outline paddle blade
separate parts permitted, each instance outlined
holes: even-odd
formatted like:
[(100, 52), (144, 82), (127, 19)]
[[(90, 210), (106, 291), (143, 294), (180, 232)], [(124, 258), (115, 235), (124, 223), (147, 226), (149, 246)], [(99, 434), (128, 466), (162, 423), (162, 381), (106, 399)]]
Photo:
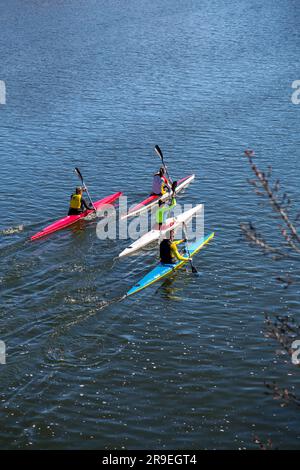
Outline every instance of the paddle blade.
[(155, 151), (159, 156), (163, 161), (163, 155), (161, 150), (159, 146), (157, 145), (156, 144), (154, 148)]
[(192, 273), (197, 274), (198, 272), (198, 271), (194, 265), (192, 265)]
[(79, 169), (80, 168), (75, 167), (75, 172), (81, 180), (83, 184), (83, 178), (81, 173)]

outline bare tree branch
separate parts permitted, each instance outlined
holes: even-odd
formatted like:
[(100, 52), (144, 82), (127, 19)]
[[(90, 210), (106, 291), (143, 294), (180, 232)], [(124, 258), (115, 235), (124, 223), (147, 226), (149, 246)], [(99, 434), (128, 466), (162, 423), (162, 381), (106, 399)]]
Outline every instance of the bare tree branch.
[[(265, 173), (260, 170), (254, 162), (253, 159), (254, 155), (255, 155), (253, 150), (246, 150), (245, 153), (248, 159), (251, 168), (256, 178), (255, 184), (253, 184), (253, 179), (251, 183), (256, 189), (259, 182), (261, 188), (264, 190), (264, 193), (255, 189), (255, 192), (260, 196), (265, 195), (263, 196), (267, 197), (272, 207), (279, 215), (284, 222), (286, 227), (285, 231), (281, 232), (289, 246), (298, 253), (300, 253), (300, 236), (294, 224), (290, 219), (287, 210), (287, 208), (283, 206), (283, 204), (287, 198), (288, 207), (290, 206), (291, 202), (287, 195), (285, 193), (281, 202), (278, 201), (276, 194), (279, 190), (280, 184), (279, 180), (277, 179), (273, 188), (270, 187), (269, 181)], [(271, 174), (269, 169), (268, 175)]]

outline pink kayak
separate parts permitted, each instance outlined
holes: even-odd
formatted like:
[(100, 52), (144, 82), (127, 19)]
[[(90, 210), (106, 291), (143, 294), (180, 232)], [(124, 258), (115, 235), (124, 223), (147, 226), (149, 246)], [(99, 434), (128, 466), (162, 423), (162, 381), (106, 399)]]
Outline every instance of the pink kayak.
[[(136, 216), (150, 209), (157, 204), (159, 200), (163, 201), (169, 199), (169, 193), (162, 196), (156, 195), (151, 195), (147, 198), (129, 210), (128, 213), (122, 216), (122, 219), (127, 219), (125, 218)], [(187, 187), (194, 179), (196, 175), (192, 175), (188, 176), (177, 181), (176, 193), (178, 193)]]
[[(73, 215), (67, 216), (57, 221), (46, 227), (41, 231), (31, 237), (30, 240), (32, 241), (50, 234), (57, 231), (65, 228), (75, 223), (79, 220), (84, 218), (94, 211), (92, 210), (87, 210), (78, 215)], [(94, 202), (95, 209), (99, 209), (102, 206), (115, 202), (122, 194), (122, 192), (118, 192), (114, 194), (106, 197), (98, 201)]]

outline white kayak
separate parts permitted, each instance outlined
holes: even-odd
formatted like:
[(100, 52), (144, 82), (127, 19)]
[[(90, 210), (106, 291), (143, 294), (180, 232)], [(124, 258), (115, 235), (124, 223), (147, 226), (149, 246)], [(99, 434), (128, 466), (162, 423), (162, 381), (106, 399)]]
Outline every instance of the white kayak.
[(198, 205), (184, 212), (176, 217), (172, 217), (167, 219), (165, 224), (159, 229), (157, 225), (150, 231), (146, 233), (119, 254), (119, 258), (127, 256), (134, 253), (152, 243), (160, 239), (163, 239), (171, 230), (175, 230), (181, 227), (183, 223), (188, 223), (193, 217), (196, 213), (200, 212), (203, 208), (203, 204), (198, 204)]

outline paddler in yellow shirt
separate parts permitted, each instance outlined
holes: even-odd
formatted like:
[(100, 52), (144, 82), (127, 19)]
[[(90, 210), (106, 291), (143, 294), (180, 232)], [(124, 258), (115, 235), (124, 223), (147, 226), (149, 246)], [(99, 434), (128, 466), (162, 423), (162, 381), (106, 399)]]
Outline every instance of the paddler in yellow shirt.
[(178, 240), (174, 240), (174, 230), (170, 230), (170, 239), (164, 239), (160, 244), (160, 259), (161, 263), (166, 264), (175, 264), (179, 261), (191, 261), (191, 258), (188, 256), (184, 256), (179, 253), (177, 246), (181, 244), (186, 242), (186, 239)]
[(88, 210), (93, 210), (92, 206), (88, 204), (82, 196), (82, 194), (85, 189), (81, 187), (76, 187), (76, 192), (71, 195), (70, 201), (70, 205), (68, 215), (76, 215), (81, 214), (83, 211)]

